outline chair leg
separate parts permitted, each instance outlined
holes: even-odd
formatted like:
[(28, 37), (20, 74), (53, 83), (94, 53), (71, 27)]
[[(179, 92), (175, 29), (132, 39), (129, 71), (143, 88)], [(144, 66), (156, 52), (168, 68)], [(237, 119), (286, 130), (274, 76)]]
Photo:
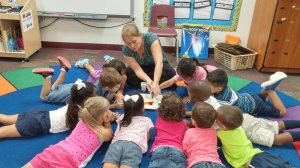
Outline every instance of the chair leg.
[(178, 42), (179, 44), (178, 39), (179, 38), (175, 37), (175, 41), (176, 55), (176, 67), (178, 65), (179, 57), (179, 52), (178, 54), (179, 46)]

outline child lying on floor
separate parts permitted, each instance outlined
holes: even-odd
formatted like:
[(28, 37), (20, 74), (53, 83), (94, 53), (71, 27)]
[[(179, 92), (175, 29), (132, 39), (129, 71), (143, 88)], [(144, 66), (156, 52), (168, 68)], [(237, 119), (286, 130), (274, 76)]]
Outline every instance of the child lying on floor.
[[(283, 145), (290, 142), (300, 141), (300, 131), (280, 132), (283, 130), (287, 130), (296, 128), (300, 128), (300, 121), (298, 120), (271, 121), (271, 120), (259, 118), (250, 115), (246, 113), (243, 113), (243, 121), (242, 126), (248, 138), (254, 143), (270, 147), (274, 145)], [(205, 102), (213, 106), (216, 110), (221, 106), (214, 98), (210, 96), (211, 94), (210, 88), (206, 82), (202, 81), (193, 81), (188, 87), (188, 91), (190, 96), (193, 103), (200, 102)]]
[(42, 152), (38, 154), (29, 162), (22, 168), (29, 168), (52, 167), (85, 167), (94, 155), (96, 150), (99, 149), (104, 142), (110, 141), (113, 135), (112, 129), (110, 121), (111, 120), (110, 116), (109, 103), (106, 98), (95, 96), (97, 97), (92, 97), (86, 100), (83, 105), (79, 112), (81, 120), (78, 123), (75, 128), (69, 136), (63, 140), (54, 145), (51, 145)]
[[(126, 65), (120, 60), (110, 56), (106, 55), (104, 58), (106, 62), (107, 63), (103, 65), (103, 68), (110, 67), (114, 68), (118, 71), (122, 78), (122, 81), (120, 87), (117, 92), (116, 100), (121, 102), (123, 98), (123, 93), (125, 86), (127, 78), (126, 73)], [(94, 79), (96, 81), (98, 81), (99, 78), (102, 70), (97, 70), (90, 64), (89, 63), (89, 59), (85, 59), (87, 58), (76, 61), (75, 66), (75, 67), (80, 68), (85, 68)]]
[[(54, 73), (54, 69), (50, 68), (36, 68), (31, 72), (41, 75), (45, 78), (44, 81), (41, 92), (40, 97), (42, 101), (50, 103), (65, 103), (69, 100), (70, 96), (70, 91), (73, 84), (74, 83), (64, 84), (65, 75), (67, 71), (71, 68), (69, 61), (62, 57), (58, 57), (61, 67), (60, 73), (58, 77), (55, 82), (51, 86), (51, 80)], [(97, 86), (99, 91), (98, 95), (106, 97), (109, 101), (110, 100), (118, 96), (117, 92), (119, 89), (122, 81), (122, 77), (116, 69), (111, 67), (106, 67), (108, 68), (104, 68), (99, 77), (99, 83)], [(110, 105), (110, 109), (115, 108), (120, 108), (124, 105), (122, 101), (116, 101)]]
[[(178, 81), (184, 81), (186, 85), (188, 85), (192, 82), (196, 80), (205, 80), (208, 73), (218, 68), (215, 67), (215, 66), (203, 64), (202, 62), (202, 64), (195, 58), (182, 58), (179, 62), (177, 66), (176, 71), (177, 74), (172, 78), (164, 82), (159, 85), (160, 89), (170, 87), (176, 83)], [(184, 97), (183, 100), (186, 103), (190, 102), (190, 101), (189, 97)]]
[[(97, 95), (98, 90), (94, 85), (90, 83), (80, 82), (76, 82), (71, 89), (71, 93), (70, 97), (69, 104), (65, 106), (58, 109), (49, 111), (42, 109), (35, 109), (25, 112), (18, 114), (10, 115), (0, 114), (0, 123), (6, 125), (1, 127), (0, 128), (0, 138), (19, 137), (25, 137), (27, 138), (49, 133), (56, 133), (63, 132), (69, 130), (73, 130), (78, 122), (80, 117), (78, 115), (80, 109), (78, 105), (82, 106), (85, 100), (89, 98)], [(110, 114), (117, 118), (118, 116), (116, 113)]]
[[(277, 72), (271, 76), (269, 81), (265, 82), (261, 85), (263, 89), (262, 93), (258, 94), (259, 93), (237, 93), (231, 89), (228, 85), (228, 79), (227, 75), (225, 71), (221, 69), (217, 69), (209, 73), (206, 78), (211, 88), (212, 93), (213, 93), (215, 98), (219, 101), (220, 104), (225, 105), (231, 105), (239, 107), (242, 111), (251, 115), (258, 116), (258, 115), (263, 116), (278, 117), (286, 115), (286, 110), (282, 102), (276, 93), (275, 89), (280, 83), (283, 79), (288, 76), (282, 72)], [(265, 101), (268, 97), (272, 100), (272, 104), (269, 104)]]
[(252, 143), (248, 140), (244, 131), (241, 126), (243, 122), (243, 116), (242, 112), (238, 107), (225, 105), (220, 107), (217, 111), (217, 117), (216, 122), (221, 129), (217, 133), (222, 143), (223, 152), (227, 161), (231, 166), (239, 168), (241, 167), (262, 168), (279, 168), (277, 167), (286, 168), (292, 168), (295, 167), (291, 165), (285, 160), (279, 156), (266, 152), (264, 152), (257, 148), (253, 148)]

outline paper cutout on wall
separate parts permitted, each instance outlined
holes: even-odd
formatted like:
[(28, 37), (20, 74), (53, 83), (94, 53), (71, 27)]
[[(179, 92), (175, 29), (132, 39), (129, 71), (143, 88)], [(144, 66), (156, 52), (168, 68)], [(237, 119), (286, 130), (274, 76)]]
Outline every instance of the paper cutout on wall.
[(173, 4), (175, 8), (175, 16), (176, 20), (178, 18), (190, 18), (191, 3), (189, 2), (192, 0), (174, 0)]
[(211, 17), (211, 13), (212, 5), (210, 0), (195, 0), (194, 6), (194, 10), (193, 19), (210, 19)]

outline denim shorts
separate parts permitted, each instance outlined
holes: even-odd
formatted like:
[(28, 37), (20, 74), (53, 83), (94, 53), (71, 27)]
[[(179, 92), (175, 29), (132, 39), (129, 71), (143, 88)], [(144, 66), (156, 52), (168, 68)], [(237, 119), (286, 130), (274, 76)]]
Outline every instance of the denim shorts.
[(262, 152), (257, 154), (252, 158), (252, 159), (249, 167), (262, 168), (278, 167), (279, 168), (295, 168), (295, 166), (289, 164), (289, 162), (280, 157), (281, 156), (271, 154), (267, 152)]
[(30, 111), (29, 111), (19, 114), (15, 125), (17, 130), (23, 138), (24, 137), (33, 137), (38, 135), (50, 133), (49, 132), (51, 126), (50, 122), (49, 111), (41, 109), (35, 109)]
[(72, 87), (74, 83), (70, 83), (68, 84), (64, 84), (58, 85), (56, 89), (55, 90), (51, 90), (48, 96), (46, 96), (44, 100), (41, 100), (48, 103), (53, 103), (66, 104), (70, 97), (71, 93), (71, 87)]
[(209, 162), (197, 162), (199, 163), (195, 163), (195, 164), (190, 167), (192, 168), (224, 168), (224, 166), (217, 163)]
[(162, 146), (155, 149), (152, 154), (151, 160), (149, 166), (149, 168), (161, 168), (165, 167), (176, 168), (186, 168), (186, 158), (184, 154), (178, 149), (174, 147), (164, 146)]
[(255, 115), (258, 115), (272, 117), (279, 117), (280, 115), (280, 111), (277, 109), (271, 104), (267, 103), (265, 99), (262, 95), (258, 94), (250, 94), (253, 98), (255, 102), (255, 107), (254, 111)]
[(108, 149), (104, 157), (102, 164), (105, 163), (111, 163), (120, 166), (120, 165), (124, 165), (129, 166), (133, 168), (139, 168), (142, 158), (142, 151), (140, 147), (136, 144), (130, 141), (125, 141), (121, 140), (111, 144)]

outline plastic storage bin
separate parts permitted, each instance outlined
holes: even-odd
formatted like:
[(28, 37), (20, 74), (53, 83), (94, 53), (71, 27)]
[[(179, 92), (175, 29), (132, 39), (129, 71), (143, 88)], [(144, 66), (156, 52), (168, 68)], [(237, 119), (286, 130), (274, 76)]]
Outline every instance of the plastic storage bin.
[(252, 68), (254, 63), (255, 57), (257, 54), (257, 52), (245, 47), (244, 48), (249, 50), (253, 52), (251, 54), (239, 55), (233, 55), (220, 50), (215, 45), (214, 48), (214, 60), (222, 64), (232, 70), (234, 70)]

